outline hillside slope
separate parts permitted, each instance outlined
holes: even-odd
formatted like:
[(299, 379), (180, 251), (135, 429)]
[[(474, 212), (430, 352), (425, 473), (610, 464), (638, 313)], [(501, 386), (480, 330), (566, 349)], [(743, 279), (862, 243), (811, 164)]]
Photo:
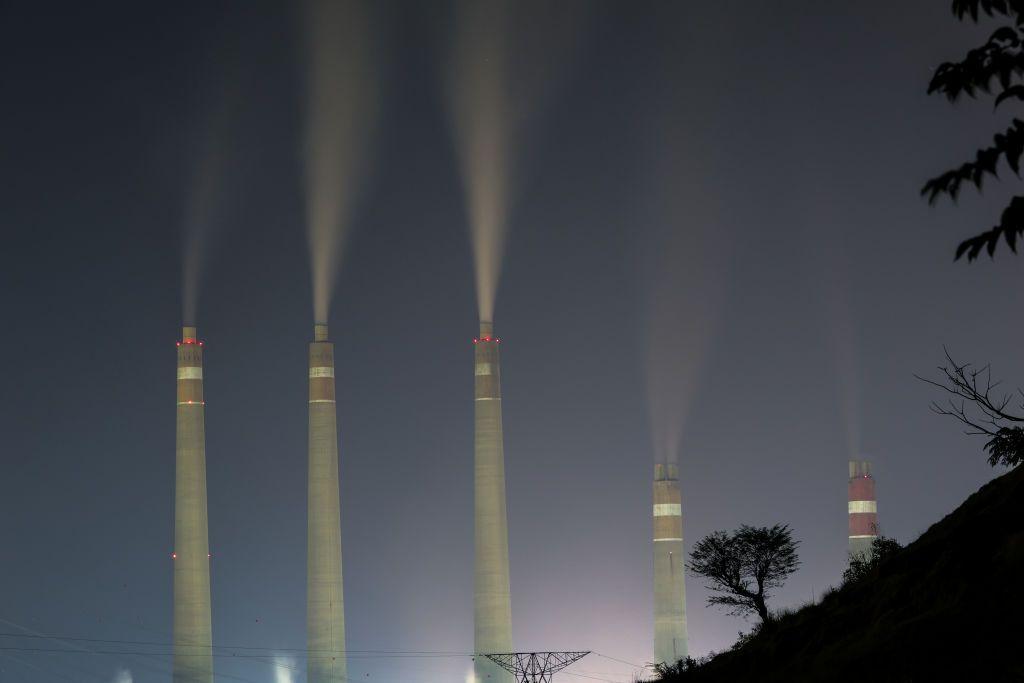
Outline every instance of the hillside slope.
[(821, 602), (780, 618), (777, 624), (735, 650), (722, 653), (697, 669), (665, 680), (682, 682), (799, 681), (1024, 681), (1024, 467), (1020, 467), (984, 485), (963, 504), (878, 568), (876, 575), (825, 596)]

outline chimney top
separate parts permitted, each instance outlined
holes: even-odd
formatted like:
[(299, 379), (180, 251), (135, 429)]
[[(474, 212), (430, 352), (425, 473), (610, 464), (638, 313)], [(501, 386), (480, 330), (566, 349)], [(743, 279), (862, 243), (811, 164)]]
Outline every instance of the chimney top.
[(678, 481), (678, 465), (673, 463), (659, 463), (655, 465), (655, 481)]
[(851, 479), (861, 477), (871, 477), (871, 472), (870, 461), (862, 460), (849, 460), (849, 478)]

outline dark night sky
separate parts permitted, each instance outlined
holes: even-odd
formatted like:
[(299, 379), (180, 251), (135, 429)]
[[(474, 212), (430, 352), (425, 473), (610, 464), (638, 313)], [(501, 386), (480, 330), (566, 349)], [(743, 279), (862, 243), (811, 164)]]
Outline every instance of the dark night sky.
[[(965, 359), (994, 363), (1000, 377), (1024, 381), (1019, 317), (1007, 314), (1022, 263), (1004, 251), (994, 262), (951, 263), (956, 240), (995, 221), (1006, 186), (931, 209), (916, 194), (926, 177), (966, 158), (1000, 123), (987, 102), (950, 105), (923, 92), (933, 67), (972, 46), (987, 30), (957, 24), (944, 2), (593, 3), (580, 54), (532, 128), (498, 296), (497, 327), (502, 338), (514, 637), (518, 649), (589, 649), (634, 663), (651, 659), (650, 483), (652, 458), (644, 379), (645, 309), (653, 295), (684, 300), (694, 292), (650, 291), (646, 255), (658, 220), (681, 232), (709, 225), (731, 244), (706, 291), (721, 306), (686, 428), (681, 464), (686, 540), (743, 523), (791, 522), (805, 563), (776, 601), (795, 606), (840, 580), (846, 549), (846, 446), (841, 367), (856, 375), (859, 441), (875, 464), (882, 531), (909, 542), (992, 475), (976, 442), (927, 410), (934, 392), (911, 376), (938, 365), (944, 344)], [(0, 7), (0, 211), (6, 388), (0, 395), (0, 633), (28, 629), (67, 636), (169, 643), (174, 452), (173, 367), (180, 324), (181, 214), (194, 124), (220, 73), (230, 73), (237, 96), (230, 138), (230, 208), (209, 255), (197, 321), (206, 344), (207, 440), (215, 643), (280, 649), (304, 647), (306, 368), (311, 312), (300, 159), (300, 77), (295, 16), (286, 3), (45, 4), (10, 2)], [(336, 290), (331, 322), (337, 344), (347, 642), (351, 650), (468, 651), (472, 646), (472, 345), (476, 308), (462, 189), (440, 86), (448, 10), (439, 2), (381, 8), (383, 101), (373, 159)], [(136, 682), (169, 681), (169, 658), (0, 651), (0, 681), (112, 681), (125, 668)], [(351, 659), (349, 673), (368, 681), (462, 681), (469, 667), (465, 658), (399, 659)], [(670, 160), (680, 175), (659, 180), (702, 209), (651, 216), (652, 150), (678, 150), (654, 121), (674, 121), (689, 153)], [(727, 647), (745, 624), (704, 606), (705, 591), (690, 580), (688, 606), (691, 645), (696, 654)], [(220, 658), (217, 680), (280, 681), (267, 661)], [(611, 681), (628, 681), (631, 668), (595, 655), (573, 670)], [(52, 641), (0, 639), (2, 647), (56, 647)], [(836, 328), (850, 350), (845, 363), (837, 360)]]

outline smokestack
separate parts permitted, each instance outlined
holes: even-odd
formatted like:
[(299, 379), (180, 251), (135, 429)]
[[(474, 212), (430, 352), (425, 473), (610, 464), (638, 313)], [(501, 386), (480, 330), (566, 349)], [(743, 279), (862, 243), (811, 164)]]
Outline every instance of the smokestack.
[(202, 344), (198, 340), (196, 327), (185, 326), (177, 350), (176, 469), (175, 496), (175, 542), (173, 554), (173, 683), (213, 683), (207, 496), (205, 456), (205, 419), (204, 414)]
[(859, 554), (870, 555), (873, 541), (878, 535), (878, 527), (875, 482), (870, 471), (870, 462), (851, 460), (849, 466), (848, 501), (849, 525), (849, 552), (851, 556)]
[(655, 662), (672, 664), (688, 656), (688, 640), (685, 608), (684, 559), (681, 506), (681, 496), (678, 480), (678, 467), (674, 464), (656, 464), (653, 488), (653, 529), (654, 576)]
[(314, 327), (314, 340), (309, 346), (308, 511), (307, 606), (308, 683), (341, 683), (347, 680), (341, 546), (339, 485), (333, 344), (328, 339), (327, 324), (317, 323)]
[[(474, 478), (475, 514), (474, 652), (478, 655), (489, 653), (512, 652), (508, 546), (499, 360), (499, 339), (494, 337), (493, 324), (488, 321), (480, 321), (480, 337), (475, 340), (475, 474)], [(482, 683), (503, 683), (512, 681), (511, 675), (483, 656), (476, 656), (474, 665), (476, 680)]]

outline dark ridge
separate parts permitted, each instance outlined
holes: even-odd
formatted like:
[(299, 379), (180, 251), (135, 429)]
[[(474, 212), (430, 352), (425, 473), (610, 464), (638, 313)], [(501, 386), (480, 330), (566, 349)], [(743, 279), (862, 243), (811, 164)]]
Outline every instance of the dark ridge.
[(1024, 466), (990, 481), (911, 544), (887, 560), (865, 579), (831, 592), (818, 603), (787, 614), (734, 649), (718, 654), (692, 669), (663, 679), (675, 682), (866, 681), (932, 682), (939, 681), (1024, 681), (1024, 655), (1020, 648), (1024, 639)]

